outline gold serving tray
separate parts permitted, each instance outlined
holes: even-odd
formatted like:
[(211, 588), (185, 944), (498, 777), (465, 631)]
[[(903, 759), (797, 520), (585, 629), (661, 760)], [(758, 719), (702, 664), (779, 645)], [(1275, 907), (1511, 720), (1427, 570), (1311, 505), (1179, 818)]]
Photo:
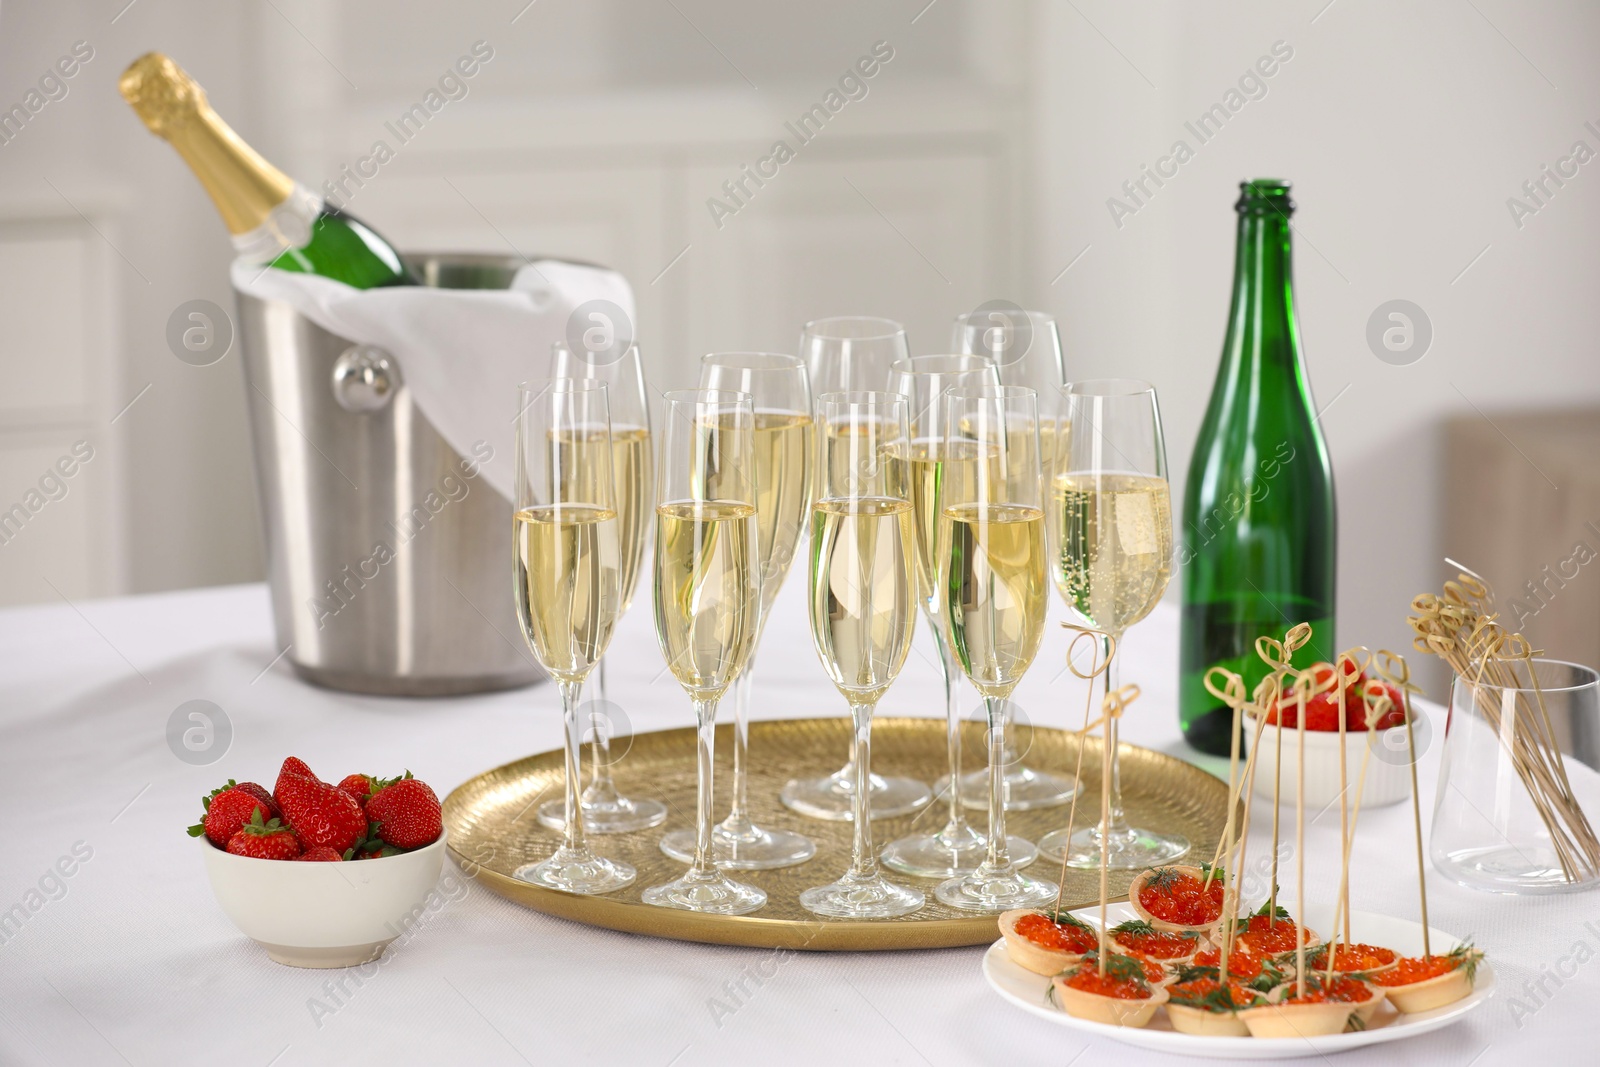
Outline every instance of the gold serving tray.
[[(863, 921), (820, 919), (799, 906), (800, 891), (832, 881), (849, 866), (852, 823), (821, 821), (797, 815), (782, 807), (777, 794), (786, 779), (829, 774), (843, 763), (850, 740), (848, 718), (833, 718), (752, 722), (750, 804), (757, 824), (798, 829), (818, 843), (817, 856), (802, 865), (775, 870), (730, 872), (733, 877), (767, 891), (767, 906), (748, 916), (716, 916), (647, 906), (640, 902), (643, 889), (679, 877), (685, 866), (659, 852), (658, 841), (667, 830), (692, 826), (696, 802), (695, 733), (691, 727), (642, 734), (614, 741), (615, 779), (624, 795), (662, 799), (671, 812), (665, 825), (631, 833), (589, 837), (595, 851), (635, 866), (639, 876), (631, 886), (604, 896), (575, 896), (518, 881), (511, 872), (551, 855), (561, 838), (534, 818), (538, 802), (562, 796), (564, 758), (560, 749), (534, 755), (480, 774), (446, 797), (443, 814), (453, 859), (487, 888), (526, 907), (589, 925), (673, 939), (741, 946), (836, 951), (925, 949), (987, 944), (996, 938), (995, 917), (951, 910), (933, 899), (935, 881), (884, 873), (928, 893), (928, 903), (916, 913), (894, 919)], [(1193, 845), (1186, 861), (1210, 860), (1224, 828), (1227, 784), (1195, 766), (1152, 750), (1124, 745), (1120, 754), (1124, 804), (1133, 823), (1185, 835)], [(935, 719), (883, 718), (873, 723), (873, 771), (931, 781), (943, 774), (946, 758), (945, 723)], [(1029, 766), (1070, 776), (1077, 757), (1078, 740), (1066, 730), (1020, 728), (1016, 740)], [(918, 815), (872, 821), (875, 847), (911, 833), (936, 831), (947, 817), (945, 803), (938, 799)], [(1087, 741), (1078, 824), (1099, 819), (1100, 738)], [(1008, 832), (1032, 840), (1065, 824), (1068, 807), (1007, 814)], [(731, 776), (732, 725), (717, 727), (716, 817), (726, 815)], [(1098, 871), (1068, 870), (1063, 905), (1073, 909), (1098, 901)], [(1111, 899), (1124, 899), (1133, 872), (1110, 873)], [(963, 724), (968, 752), (983, 750), (982, 724)], [(1029, 870), (1054, 882), (1061, 868), (1041, 858)]]

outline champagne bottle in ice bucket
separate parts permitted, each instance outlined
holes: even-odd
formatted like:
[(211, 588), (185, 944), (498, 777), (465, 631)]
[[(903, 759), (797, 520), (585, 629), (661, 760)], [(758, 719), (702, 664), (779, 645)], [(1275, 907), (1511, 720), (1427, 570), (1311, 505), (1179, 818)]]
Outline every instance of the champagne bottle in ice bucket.
[(1233, 295), (1221, 363), (1189, 468), (1180, 536), (1186, 546), (1177, 559), (1182, 576), (1180, 720), (1187, 741), (1204, 752), (1229, 754), (1232, 711), (1209, 693), (1203, 679), (1217, 665), (1242, 675), (1250, 692), (1267, 670), (1254, 651), (1257, 637), (1281, 634), (1291, 623), (1310, 622), (1313, 638), (1300, 657), (1301, 664), (1333, 660), (1334, 634), (1336, 517), (1333, 480), (1301, 351), (1291, 272), (1291, 216), (1294, 210), (1287, 181), (1259, 179), (1241, 183)]
[(203, 89), (170, 58), (152, 51), (135, 60), (120, 77), (119, 90), (151, 132), (167, 140), (183, 158), (212, 199), (232, 235), (234, 247), (242, 259), (284, 270), (322, 275), (357, 288), (416, 284), (392, 245), (353, 216), (324, 204), (321, 198), (274, 167), (243, 141), (210, 107)]

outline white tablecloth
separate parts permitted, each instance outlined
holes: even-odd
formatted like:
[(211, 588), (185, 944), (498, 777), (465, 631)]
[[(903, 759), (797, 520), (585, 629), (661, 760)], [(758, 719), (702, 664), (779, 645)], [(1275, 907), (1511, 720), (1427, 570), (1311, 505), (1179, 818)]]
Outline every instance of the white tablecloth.
[[(467, 881), (365, 984), (334, 988), (344, 972), (283, 968), (234, 929), (211, 897), (196, 842), (184, 835), (203, 793), (228, 776), (271, 784), (283, 755), (300, 754), (323, 776), (409, 767), (444, 793), (481, 770), (560, 743), (558, 702), (552, 686), (464, 699), (418, 701), (341, 695), (301, 684), (275, 655), (265, 587), (249, 586), (0, 612), (0, 907), (12, 914), (0, 924), (0, 1064), (362, 1063), (529, 1064), (1086, 1064), (1163, 1059), (1047, 1024), (1007, 1006), (982, 981), (979, 948), (915, 953), (795, 954), (762, 983), (747, 980), (732, 1016), (712, 1005), (767, 957), (763, 952), (659, 941), (579, 926), (522, 909)], [(1433, 876), (1430, 899), (1433, 925), (1477, 938), (1499, 975), (1499, 995), (1470, 1020), (1429, 1038), (1348, 1055), (1341, 1063), (1496, 1064), (1593, 1061), (1600, 990), (1600, 895), (1506, 899), (1451, 886)], [(799, 580), (788, 583), (763, 643), (756, 697), (760, 718), (843, 712), (806, 637)], [(1129, 635), (1124, 676), (1145, 691), (1125, 722), (1126, 740), (1185, 755), (1175, 719), (1176, 613), (1164, 607)], [(662, 666), (645, 606), (624, 619), (610, 654), (611, 694), (641, 731), (689, 724), (689, 703)], [(1408, 806), (1365, 811), (1355, 861), (1354, 907), (1417, 918)], [(212, 766), (187, 766), (167, 748), (166, 723), (176, 705), (198, 697), (222, 706), (234, 727), (230, 751)], [(1067, 636), (1054, 629), (1018, 699), (1036, 721), (1059, 727), (1082, 712), (1080, 683), (1058, 674)], [(885, 700), (882, 713), (939, 715), (943, 703), (923, 631), (906, 672)], [(1307, 895), (1332, 896), (1336, 819), (1312, 827)], [(1576, 784), (1590, 811), (1600, 813), (1600, 776), (1578, 767)], [(1434, 743), (1422, 763), (1426, 822), (1441, 748)], [(1265, 806), (1256, 805), (1255, 828), (1267, 827)]]

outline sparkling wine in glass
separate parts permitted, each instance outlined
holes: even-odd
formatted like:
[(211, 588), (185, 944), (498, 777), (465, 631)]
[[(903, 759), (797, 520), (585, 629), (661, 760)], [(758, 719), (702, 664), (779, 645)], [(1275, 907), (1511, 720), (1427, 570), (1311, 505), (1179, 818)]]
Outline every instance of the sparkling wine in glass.
[(1041, 495), (1036, 393), (1023, 387), (989, 386), (953, 390), (948, 396), (946, 440), (969, 440), (977, 453), (972, 463), (947, 467), (938, 543), (940, 603), (950, 640), (963, 671), (985, 700), (989, 789), (987, 850), (977, 869), (945, 880), (934, 890), (938, 900), (957, 909), (994, 912), (1036, 906), (1057, 896), (1057, 884), (1023, 875), (1009, 853), (1004, 800), (1004, 704), (1033, 662), (1042, 641), (1049, 600), (1045, 515)]
[[(1056, 416), (1053, 400), (1066, 380), (1063, 351), (1056, 319), (1048, 313), (1026, 310), (998, 301), (957, 317), (953, 331), (954, 352), (984, 354), (996, 363), (1001, 384), (1034, 389), (1040, 402), (1038, 429), (1043, 499), (1048, 497), (1053, 480), (1056, 454), (1069, 430), (1067, 424)], [(1032, 769), (1021, 762), (1014, 749), (1008, 703), (1005, 778), (1005, 804), (1008, 810), (1028, 810), (1067, 804), (1077, 787), (1072, 778)], [(962, 778), (961, 795), (966, 806), (982, 809), (988, 805), (987, 772), (977, 771)]]
[(713, 851), (713, 764), (716, 712), (721, 697), (746, 666), (758, 633), (761, 609), (754, 442), (754, 410), (750, 394), (712, 390), (667, 392), (660, 455), (656, 516), (654, 595), (656, 631), (667, 666), (693, 702), (698, 731), (696, 838), (689, 869), (680, 879), (645, 890), (641, 899), (648, 905), (735, 916), (764, 906), (765, 892), (730, 879), (717, 868)]
[[(960, 779), (962, 751), (958, 702), (962, 673), (939, 609), (937, 544), (946, 471), (951, 465), (975, 462), (981, 446), (969, 439), (946, 441), (947, 400), (953, 389), (999, 384), (996, 366), (986, 355), (921, 355), (896, 361), (891, 368), (889, 390), (906, 396), (910, 407), (909, 479), (915, 521), (919, 599), (933, 635), (945, 684), (948, 770), (943, 795), (949, 806), (946, 822), (937, 832), (912, 834), (889, 843), (881, 856), (885, 866), (900, 873), (942, 879), (977, 868), (988, 852), (985, 835), (969, 825), (961, 797), (947, 785)], [(1009, 843), (1012, 860), (1019, 868), (1037, 856), (1033, 844), (1014, 836)]]
[[(634, 344), (619, 352), (573, 350), (563, 341), (552, 346), (551, 377), (599, 381), (606, 384), (612, 422), (612, 459), (620, 559), (619, 586), (619, 619), (631, 606), (652, 524), (654, 509), (653, 453), (645, 382), (639, 348)], [(610, 754), (611, 730), (614, 716), (606, 691), (606, 666), (603, 658), (594, 671), (592, 691), (580, 706), (580, 714), (592, 731), (592, 776), (579, 801), (587, 833), (623, 833), (659, 825), (667, 818), (667, 808), (658, 800), (623, 796), (614, 784)], [(540, 823), (558, 831), (564, 827), (565, 802), (549, 800), (536, 811)]]
[(918, 607), (914, 520), (909, 493), (907, 403), (903, 395), (885, 392), (844, 392), (821, 396), (817, 412), (825, 440), (837, 429), (836, 440), (850, 442), (849, 462), (820, 463), (824, 476), (811, 517), (809, 613), (814, 646), (825, 669), (850, 707), (855, 744), (851, 867), (835, 882), (802, 891), (799, 902), (809, 911), (829, 917), (863, 919), (894, 917), (920, 909), (926, 900), (922, 892), (886, 881), (880, 873), (872, 842), (870, 803), (871, 728), (874, 708), (900, 672), (908, 655)]
[[(1160, 600), (1169, 582), (1173, 542), (1170, 495), (1160, 415), (1155, 389), (1147, 382), (1123, 378), (1075, 382), (1060, 389), (1060, 412), (1072, 428), (1071, 439), (1060, 449), (1051, 499), (1054, 577), (1057, 589), (1074, 615), (1084, 624), (1106, 633), (1118, 647), (1127, 629), (1148, 615)], [(1183, 836), (1130, 825), (1122, 806), (1117, 748), (1118, 722), (1114, 718), (1106, 725), (1106, 742), (1112, 749), (1110, 800), (1105, 841), (1098, 821), (1074, 832), (1069, 840), (1063, 828), (1040, 840), (1041, 854), (1077, 868), (1099, 868), (1103, 848), (1108, 869), (1140, 869), (1168, 862), (1189, 851), (1189, 842)], [(1113, 657), (1105, 673), (1107, 692), (1117, 689), (1120, 657)]]
[[(734, 739), (732, 807), (729, 815), (713, 831), (713, 852), (717, 866), (729, 869), (770, 869), (798, 864), (813, 857), (817, 846), (805, 835), (785, 829), (757, 826), (748, 815), (750, 684), (755, 654), (766, 619), (791, 566), (810, 511), (815, 446), (811, 396), (804, 362), (791, 355), (749, 352), (712, 353), (701, 359), (701, 388), (748, 393), (754, 402), (754, 444), (759, 566), (761, 578), (761, 615), (750, 662), (733, 685)], [(683, 830), (665, 835), (660, 846), (668, 856), (689, 861), (695, 844), (693, 831)]]
[[(804, 325), (800, 342), (800, 357), (806, 362), (811, 387), (816, 395), (839, 391), (882, 390), (894, 360), (910, 356), (904, 326), (890, 319), (867, 316), (842, 316), (815, 320)], [(790, 809), (811, 817), (830, 820), (852, 819), (855, 776), (854, 740), (846, 766), (820, 779), (791, 779), (781, 790), (780, 799)], [(870, 813), (875, 819), (916, 813), (931, 804), (932, 793), (928, 786), (913, 779), (872, 775)], [(850, 455), (849, 428), (842, 423), (831, 430), (821, 427), (819, 462)], [(828, 475), (819, 467), (818, 480)]]
[(612, 466), (613, 446), (605, 384), (596, 381), (557, 379), (520, 387), (517, 421), (514, 533), (514, 582), (519, 625), (536, 659), (557, 682), (563, 708), (565, 763), (564, 840), (551, 857), (516, 870), (516, 877), (552, 889), (587, 895), (606, 893), (630, 884), (636, 876), (632, 867), (594, 854), (586, 846), (579, 794), (581, 734), (578, 701), (582, 685), (607, 648), (620, 610), (619, 580), (621, 560)]

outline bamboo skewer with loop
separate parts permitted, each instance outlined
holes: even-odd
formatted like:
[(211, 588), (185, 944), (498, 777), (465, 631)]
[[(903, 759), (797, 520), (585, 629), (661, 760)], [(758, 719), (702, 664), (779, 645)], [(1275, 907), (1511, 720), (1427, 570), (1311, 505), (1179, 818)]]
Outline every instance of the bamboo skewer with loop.
[[(1292, 654), (1309, 642), (1313, 632), (1309, 624), (1301, 623), (1291, 628), (1281, 642), (1266, 636), (1259, 637), (1256, 642), (1256, 654), (1267, 664), (1270, 672), (1258, 688), (1257, 702), (1265, 716), (1267, 708), (1277, 708), (1283, 681), (1288, 674), (1297, 673), (1292, 665)], [(1268, 905), (1269, 927), (1275, 925), (1277, 905), (1280, 831), (1282, 740), (1282, 727), (1276, 733), (1276, 756), (1274, 769), (1271, 886)], [(1302, 704), (1299, 720), (1303, 723), (1304, 711)], [(1261, 701), (1263, 696), (1270, 702)]]
[[(1081, 783), (1083, 752), (1090, 730), (1104, 719), (1091, 722), (1094, 693), (1094, 680), (1108, 671), (1116, 646), (1116, 639), (1105, 632), (1063, 622), (1063, 628), (1076, 631), (1067, 651), (1067, 668), (1074, 676), (1089, 682), (1086, 699), (1083, 725), (1076, 733), (1078, 747), (1073, 780)], [(1082, 789), (1074, 789), (1069, 807), (1069, 815), (1066, 827), (1061, 869), (1053, 918), (1058, 923), (1063, 899), (1071, 837), (1074, 829), (1077, 798)], [(1073, 658), (1078, 642), (1089, 637), (1092, 647), (1091, 670), (1086, 674), (1078, 670)], [(1102, 664), (1098, 658), (1102, 640), (1108, 651), (1107, 659)]]
[(1114, 753), (1109, 742), (1112, 722), (1123, 714), (1128, 706), (1139, 697), (1139, 686), (1131, 684), (1106, 693), (1102, 705), (1101, 722), (1105, 724), (1102, 764), (1102, 793), (1100, 885), (1098, 951), (1099, 975), (1105, 977), (1108, 954), (1107, 929), (1107, 913), (1109, 890), (1108, 871), (1108, 849), (1104, 846), (1109, 830), (1110, 785)]
[[(1214, 666), (1205, 673), (1203, 684), (1213, 698), (1233, 709), (1233, 738), (1230, 757), (1230, 793), (1224, 834), (1202, 887), (1203, 899), (1219, 866), (1223, 863), (1224, 905), (1222, 916), (1223, 942), (1220, 947), (1219, 970), (1219, 988), (1227, 987), (1229, 962), (1238, 910), (1241, 874), (1249, 825), (1249, 805), (1245, 805), (1237, 836), (1234, 832), (1234, 817), (1245, 790), (1253, 786), (1255, 759), (1265, 718), (1258, 715), (1256, 732), (1242, 774), (1238, 768), (1243, 711), (1249, 705), (1242, 676), (1219, 666)], [(1230, 890), (1227, 881), (1229, 868), (1234, 880)], [(1235, 857), (1232, 851), (1235, 843), (1239, 849)]]
[(1356, 798), (1351, 815), (1348, 832), (1341, 841), (1341, 879), (1336, 911), (1335, 929), (1328, 942), (1325, 979), (1331, 981), (1338, 946), (1341, 936), (1346, 947), (1350, 944), (1349, 895), (1349, 871), (1354, 839), (1361, 809), (1366, 777), (1376, 739), (1375, 726), (1392, 707), (1392, 703), (1385, 693), (1368, 690), (1363, 693), (1364, 719), (1367, 737), (1357, 781)]
[(1388, 650), (1380, 650), (1374, 658), (1373, 669), (1383, 680), (1396, 688), (1400, 695), (1408, 751), (1421, 919), (1425, 957), (1431, 956), (1426, 886), (1426, 871), (1420, 813), (1420, 801), (1414, 726), (1410, 695), (1417, 688), (1410, 682), (1410, 669), (1404, 658)]

